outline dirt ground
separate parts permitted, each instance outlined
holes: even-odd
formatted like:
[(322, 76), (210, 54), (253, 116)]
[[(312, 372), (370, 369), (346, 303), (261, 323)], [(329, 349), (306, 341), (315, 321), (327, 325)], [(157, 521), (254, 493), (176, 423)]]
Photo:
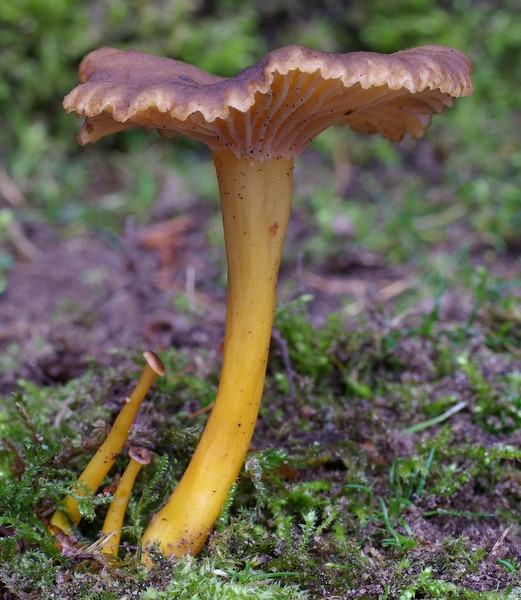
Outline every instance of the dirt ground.
[[(63, 383), (81, 374), (91, 358), (108, 364), (115, 359), (110, 352), (113, 348), (132, 350), (147, 348), (158, 350), (171, 346), (187, 350), (197, 347), (213, 348), (221, 343), (225, 321), (224, 256), (207, 241), (204, 234), (210, 219), (217, 218), (195, 209), (184, 215), (154, 223), (148, 227), (136, 228), (130, 224), (116, 241), (100, 233), (65, 238), (58, 227), (41, 224), (28, 227), (26, 234), (36, 249), (33, 260), (20, 260), (8, 274), (6, 291), (0, 296), (0, 345), (13, 360), (7, 361), (0, 376), (0, 394), (11, 391), (18, 377), (25, 377), (43, 384)], [(345, 313), (355, 315), (362, 312), (366, 301), (384, 301), (415, 285), (404, 270), (374, 263), (372, 256), (361, 253), (350, 258), (348, 263), (324, 265), (319, 272), (303, 269), (298, 259), (290, 263), (283, 261), (280, 273), (279, 304), (305, 293), (312, 295), (311, 318), (320, 326), (330, 311), (339, 309), (346, 295), (351, 299)], [(289, 236), (300, 237), (303, 225), (296, 220), (290, 227)], [(184, 309), (175, 308), (181, 297)]]
[[(16, 362), (0, 376), (0, 390), (5, 393), (13, 386), (18, 377), (27, 377), (43, 384), (61, 383), (77, 376), (86, 369), (89, 359), (93, 358), (106, 364), (112, 360), (110, 350), (114, 348), (133, 350), (142, 348), (160, 349), (175, 343), (188, 349), (193, 344), (205, 344), (212, 331), (211, 323), (222, 325), (224, 318), (223, 298), (208, 299), (205, 327), (192, 326), (172, 305), (175, 295), (186, 290), (186, 272), (197, 269), (197, 276), (203, 281), (207, 279), (206, 266), (200, 258), (204, 250), (201, 234), (185, 220), (180, 225), (185, 229), (176, 236), (174, 243), (179, 245), (175, 257), (160, 255), (130, 235), (130, 240), (120, 239), (116, 246), (101, 235), (83, 236), (65, 239), (52, 227), (40, 226), (30, 235), (38, 251), (33, 261), (20, 263), (9, 274), (6, 292), (0, 298), (0, 344), (3, 348), (17, 346)], [(204, 294), (204, 286), (194, 294)], [(164, 263), (171, 263), (171, 269), (166, 270)], [(171, 226), (176, 230), (178, 223)]]

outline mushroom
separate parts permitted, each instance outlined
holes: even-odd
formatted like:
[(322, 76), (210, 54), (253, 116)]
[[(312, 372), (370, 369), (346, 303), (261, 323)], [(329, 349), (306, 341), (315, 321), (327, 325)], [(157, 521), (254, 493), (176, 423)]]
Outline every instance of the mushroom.
[(139, 51), (102, 48), (85, 56), (79, 70), (81, 83), (64, 99), (64, 108), (86, 118), (77, 138), (80, 144), (93, 142), (108, 134), (138, 126), (159, 130), (164, 137), (173, 137), (179, 133), (199, 139), (209, 146), (213, 154), (220, 191), (228, 269), (227, 313), (221, 377), (214, 407), (188, 468), (164, 506), (156, 513), (143, 536), (145, 562), (150, 563), (145, 550), (156, 542), (165, 555), (197, 554), (204, 544), (239, 473), (252, 436), (261, 401), (275, 305), (277, 275), (290, 211), (294, 159), (313, 138), (332, 124), (350, 125), (355, 131), (380, 134), (395, 142), (407, 134), (419, 138), (430, 124), (431, 116), (452, 105), (453, 98), (472, 93), (470, 60), (457, 49), (432, 45), (407, 50), (388, 55), (366, 52), (335, 54), (294, 46), (272, 51), (260, 62), (229, 78), (222, 78), (175, 60), (153, 56)]
[[(158, 355), (151, 351), (147, 351), (143, 353), (146, 362), (138, 381), (131, 395), (127, 399), (116, 419), (107, 437), (78, 478), (78, 483), (83, 484), (75, 487), (75, 493), (81, 495), (86, 493), (86, 487), (95, 493), (115, 461), (123, 446), (138, 410), (146, 394), (154, 382), (158, 375), (164, 375), (165, 369)], [(60, 530), (67, 534), (71, 534), (71, 523), (77, 525), (81, 519), (78, 499), (71, 494), (64, 499), (64, 511), (57, 510), (51, 519), (51, 529)]]
[(107, 512), (102, 529), (104, 536), (102, 543), (102, 552), (106, 555), (117, 558), (118, 556), (122, 529), (124, 518), (132, 489), (136, 478), (141, 468), (151, 462), (151, 453), (146, 448), (140, 447), (131, 447), (128, 452), (130, 460), (116, 488), (113, 499)]

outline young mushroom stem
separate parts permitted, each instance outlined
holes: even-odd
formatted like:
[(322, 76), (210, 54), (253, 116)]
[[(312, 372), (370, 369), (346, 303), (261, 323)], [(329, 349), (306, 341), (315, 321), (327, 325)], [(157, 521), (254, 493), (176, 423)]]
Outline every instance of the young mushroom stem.
[[(95, 493), (115, 461), (123, 446), (138, 410), (146, 394), (155, 381), (158, 375), (164, 375), (165, 370), (160, 358), (153, 352), (147, 351), (143, 353), (146, 363), (136, 386), (118, 415), (107, 437), (78, 478), (78, 484), (84, 484), (75, 487), (76, 494), (81, 495), (86, 493), (85, 486)], [(64, 499), (64, 511), (56, 511), (51, 520), (51, 526), (68, 534), (72, 533), (71, 524), (77, 525), (81, 519), (78, 499), (71, 494)]]
[(118, 556), (123, 523), (131, 492), (135, 482), (136, 477), (143, 466), (151, 463), (151, 454), (146, 448), (138, 447), (132, 447), (129, 451), (129, 455), (130, 461), (121, 478), (118, 484), (112, 501), (107, 512), (102, 529), (102, 532), (105, 536), (102, 547), (102, 551), (105, 555), (117, 558)]
[[(167, 555), (181, 556), (188, 553), (196, 555), (204, 544), (238, 475), (249, 447), (259, 410), (264, 382), (275, 307), (276, 282), (291, 204), (293, 168), (293, 160), (282, 157), (262, 159), (237, 158), (229, 151), (214, 154), (220, 190), (228, 268), (228, 287), (226, 325), (221, 378), (214, 406), (196, 450), (185, 473), (167, 502), (151, 521), (142, 540), (144, 549), (158, 541), (160, 551)], [(150, 558), (145, 554), (145, 561), (150, 563)]]

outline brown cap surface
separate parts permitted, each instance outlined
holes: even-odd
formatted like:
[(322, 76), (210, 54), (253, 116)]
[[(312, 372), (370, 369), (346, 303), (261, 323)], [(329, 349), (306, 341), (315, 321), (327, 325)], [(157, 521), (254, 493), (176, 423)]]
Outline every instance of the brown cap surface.
[(152, 460), (152, 456), (149, 450), (143, 447), (131, 447), (128, 452), (129, 457), (136, 462), (142, 465), (148, 465)]
[(164, 366), (159, 356), (155, 352), (146, 350), (143, 355), (148, 365), (157, 375), (164, 376), (166, 371)]
[(380, 134), (393, 141), (399, 141), (406, 133), (419, 138), (429, 126), (432, 115), (452, 105), (453, 98), (472, 93), (470, 60), (458, 50), (442, 46), (424, 46), (386, 55), (368, 52), (333, 54), (296, 46), (289, 46), (269, 53), (262, 61), (229, 78), (214, 76), (193, 66), (172, 59), (153, 56), (139, 51), (102, 48), (87, 55), (80, 65), (80, 84), (63, 100), (67, 112), (74, 111), (87, 118), (77, 138), (82, 145), (111, 133), (136, 126), (155, 128), (168, 138), (180, 133), (202, 140), (214, 151), (229, 150), (238, 156), (261, 158), (272, 156), (292, 157), (298, 155), (313, 138), (333, 123), (347, 124), (357, 131)]

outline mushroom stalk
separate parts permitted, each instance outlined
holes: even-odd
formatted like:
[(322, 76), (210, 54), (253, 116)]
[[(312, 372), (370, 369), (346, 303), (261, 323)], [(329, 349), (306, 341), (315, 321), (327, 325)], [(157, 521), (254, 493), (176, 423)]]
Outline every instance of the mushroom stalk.
[[(95, 493), (115, 461), (123, 446), (138, 410), (146, 394), (155, 381), (158, 375), (164, 375), (165, 370), (160, 358), (153, 352), (147, 351), (143, 353), (146, 363), (136, 386), (118, 415), (106, 439), (98, 449), (79, 477), (77, 482), (88, 486), (93, 493)], [(65, 511), (56, 511), (51, 520), (51, 526), (68, 534), (72, 533), (71, 524), (77, 525), (81, 519), (78, 499), (69, 494), (64, 500)], [(77, 494), (85, 494), (85, 489), (79, 485), (75, 490)]]
[(102, 551), (106, 556), (118, 557), (123, 523), (131, 492), (138, 474), (143, 466), (150, 463), (151, 459), (151, 453), (145, 448), (135, 447), (130, 449), (129, 454), (130, 460), (118, 484), (112, 501), (107, 512), (102, 529), (104, 536)]
[(220, 191), (228, 269), (226, 326), (221, 377), (214, 407), (189, 466), (168, 501), (154, 517), (143, 535), (144, 561), (152, 564), (145, 550), (155, 543), (159, 543), (159, 550), (166, 555), (182, 556), (188, 553), (195, 555), (201, 550), (225, 502), (227, 494), (238, 476), (251, 441), (260, 405), (265, 377), (275, 306), (277, 276), (291, 205), (293, 169), (293, 159), (280, 157), (262, 158), (238, 158), (230, 152), (215, 152), (214, 156)]

